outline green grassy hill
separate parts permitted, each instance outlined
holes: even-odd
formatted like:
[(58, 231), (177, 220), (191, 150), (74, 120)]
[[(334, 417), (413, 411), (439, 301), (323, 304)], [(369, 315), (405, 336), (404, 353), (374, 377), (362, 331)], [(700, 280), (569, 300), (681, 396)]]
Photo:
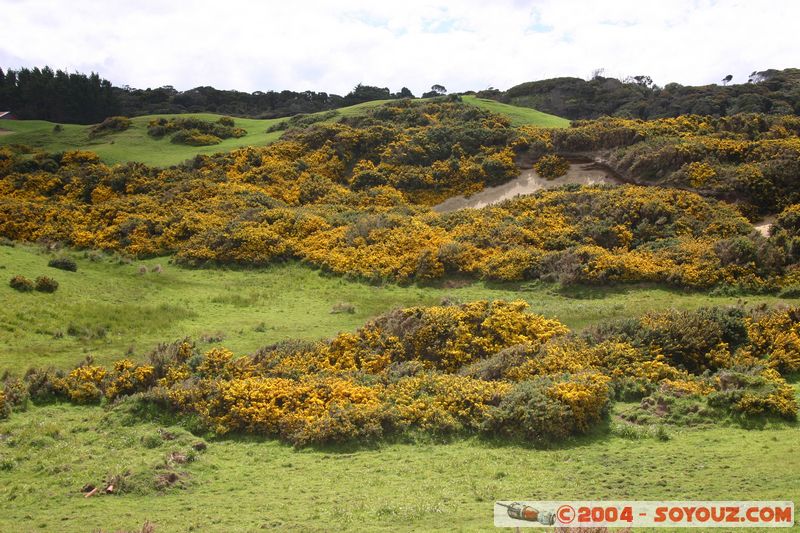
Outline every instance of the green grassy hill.
[[(244, 137), (226, 139), (216, 145), (197, 147), (171, 143), (168, 137), (154, 139), (147, 134), (147, 125), (153, 118), (170, 117), (177, 115), (151, 115), (132, 118), (132, 125), (127, 131), (112, 133), (93, 139), (89, 135), (90, 126), (64, 124), (61, 132), (54, 132), (55, 123), (35, 120), (0, 120), (0, 129), (6, 129), (15, 133), (0, 135), (0, 146), (6, 144), (22, 144), (50, 152), (69, 150), (86, 150), (95, 152), (108, 164), (134, 161), (156, 166), (167, 166), (180, 163), (198, 154), (210, 154), (232, 150), (239, 147), (264, 145), (276, 141), (283, 131), (267, 132), (270, 127), (286, 119), (255, 119), (235, 118), (236, 125), (245, 129), (248, 133)], [(384, 101), (373, 101), (338, 110), (341, 116), (357, 115), (367, 108), (379, 105)], [(193, 117), (210, 121), (217, 121), (222, 116), (205, 112), (179, 115), (183, 117)]]
[[(16, 132), (0, 136), (0, 144), (22, 144), (49, 152), (55, 152), (69, 150), (86, 150), (96, 152), (106, 163), (116, 163), (135, 161), (157, 166), (167, 166), (179, 163), (198, 154), (209, 154), (249, 145), (262, 145), (277, 140), (282, 132), (267, 133), (267, 129), (281, 120), (236, 119), (236, 125), (247, 130), (247, 135), (240, 138), (231, 138), (211, 146), (195, 147), (171, 143), (168, 137), (155, 139), (147, 135), (147, 126), (150, 120), (161, 115), (133, 117), (131, 127), (126, 131), (108, 134), (94, 139), (89, 137), (90, 126), (65, 124), (61, 132), (54, 132), (54, 124), (46, 121), (30, 120), (0, 121), (0, 127)], [(182, 115), (195, 117), (206, 120), (215, 121), (221, 116), (201, 113)]]
[[(47, 121), (29, 120), (0, 120), (0, 128), (13, 132), (0, 135), (0, 146), (10, 144), (21, 144), (49, 152), (56, 152), (68, 150), (86, 150), (96, 152), (104, 162), (111, 164), (135, 161), (154, 166), (167, 166), (180, 163), (199, 154), (210, 154), (228, 151), (245, 146), (262, 146), (278, 140), (283, 131), (267, 132), (270, 127), (286, 119), (255, 119), (235, 118), (236, 126), (244, 128), (248, 133), (244, 137), (226, 139), (216, 145), (197, 147), (171, 143), (168, 137), (155, 139), (147, 135), (147, 125), (153, 118), (177, 116), (173, 115), (151, 115), (132, 118), (132, 126), (126, 131), (104, 135), (93, 139), (89, 135), (90, 126), (64, 124), (60, 132), (54, 132), (55, 124)], [(514, 125), (533, 124), (548, 127), (565, 127), (569, 125), (569, 121), (528, 108), (516, 107), (465, 95), (463, 101), (510, 117)], [(366, 109), (384, 104), (386, 100), (379, 100), (338, 109), (338, 115), (330, 120), (361, 114)], [(206, 113), (181, 114), (180, 117), (194, 117), (215, 122), (221, 115)]]
[[(125, 263), (99, 254), (71, 253), (79, 266), (75, 273), (47, 267), (51, 255), (34, 247), (19, 244), (14, 247), (0, 246), (0, 297), (4, 303), (0, 311), (0, 375), (4, 369), (22, 373), (30, 366), (72, 367), (89, 354), (104, 364), (125, 356), (140, 360), (160, 342), (169, 342), (189, 336), (197, 341), (201, 350), (220, 344), (242, 354), (284, 339), (320, 339), (355, 329), (371, 318), (398, 306), (437, 305), (445, 297), (462, 301), (485, 299), (525, 299), (536, 313), (557, 317), (574, 330), (607, 319), (636, 315), (651, 309), (678, 308), (689, 309), (707, 305), (736, 304), (736, 298), (649, 287), (601, 288), (560, 290), (554, 285), (477, 282), (457, 288), (386, 285), (375, 286), (326, 275), (301, 264), (291, 263), (253, 270), (188, 269), (169, 264), (169, 257)], [(54, 278), (61, 284), (55, 294), (16, 292), (7, 281), (17, 274), (33, 279), (43, 274)], [(752, 296), (747, 302), (775, 304), (782, 301), (774, 296)], [(354, 313), (330, 313), (334, 305), (341, 302), (354, 305)]]
[(552, 128), (568, 128), (571, 122), (567, 119), (541, 112), (528, 107), (522, 107), (501, 103), (493, 100), (478, 98), (474, 96), (463, 96), (462, 99), (465, 103), (483, 108), (491, 112), (504, 115), (510, 117), (514, 126), (532, 125), (536, 126)]

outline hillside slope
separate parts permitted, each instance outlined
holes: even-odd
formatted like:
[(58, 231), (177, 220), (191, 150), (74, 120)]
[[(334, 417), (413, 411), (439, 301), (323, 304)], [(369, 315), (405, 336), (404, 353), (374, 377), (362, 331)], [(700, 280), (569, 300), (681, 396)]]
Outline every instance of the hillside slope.
[[(111, 164), (135, 161), (154, 166), (167, 166), (180, 163), (197, 155), (225, 152), (245, 146), (263, 146), (279, 139), (283, 131), (266, 131), (286, 119), (255, 119), (235, 118), (236, 126), (246, 129), (247, 133), (244, 137), (225, 139), (219, 144), (198, 147), (170, 143), (169, 138), (155, 139), (147, 135), (147, 124), (155, 118), (177, 116), (184, 118), (192, 117), (214, 122), (222, 116), (205, 112), (176, 115), (150, 115), (131, 118), (132, 125), (128, 130), (91, 139), (89, 132), (92, 126), (65, 124), (60, 132), (54, 131), (55, 123), (36, 120), (0, 120), (0, 131), (8, 130), (14, 133), (0, 135), (0, 145), (19, 144), (49, 152), (72, 150), (85, 150), (97, 153), (105, 163)], [(493, 101), (468, 96), (463, 98), (463, 102), (510, 117), (514, 126), (531, 124), (546, 127), (568, 127), (569, 121), (531, 109), (503, 104)], [(362, 114), (367, 109), (384, 104), (387, 100), (377, 100), (338, 109), (336, 115), (328, 121)]]
[(649, 119), (672, 117), (689, 114), (727, 116), (743, 113), (762, 113), (783, 115), (800, 113), (800, 69), (788, 68), (784, 70), (768, 70), (752, 73), (747, 83), (739, 82), (727, 85), (684, 86), (677, 83), (668, 83), (663, 87), (655, 86), (649, 76), (638, 76), (622, 80), (598, 75), (589, 81), (574, 77), (561, 77), (522, 83), (503, 91), (493, 89), (477, 92), (478, 96), (517, 106), (529, 107), (575, 120), (598, 118), (605, 115), (628, 118)]
[[(264, 345), (292, 338), (315, 340), (352, 330), (375, 316), (398, 306), (433, 305), (447, 298), (465, 301), (480, 299), (524, 299), (545, 316), (560, 316), (569, 327), (579, 329), (596, 322), (653, 309), (694, 309), (702, 306), (735, 304), (737, 298), (676, 291), (658, 287), (643, 287), (633, 292), (601, 288), (558, 291), (552, 283), (520, 290), (520, 285), (477, 282), (460, 288), (400, 286), (391, 283), (378, 287), (328, 276), (298, 263), (286, 263), (262, 269), (246, 270), (185, 269), (171, 264), (169, 256), (127, 263), (101, 253), (68, 252), (78, 265), (77, 272), (66, 272), (46, 267), (52, 256), (30, 245), (0, 246), (0, 268), (6, 278), (0, 286), (0, 296), (5, 304), (0, 312), (0, 370), (23, 372), (30, 366), (68, 367), (79, 362), (88, 352), (103, 364), (126, 355), (139, 361), (160, 342), (191, 336), (207, 348), (221, 343), (239, 353), (249, 353)], [(55, 278), (61, 286), (54, 294), (21, 293), (8, 286), (7, 278), (18, 274), (33, 278), (42, 274)], [(767, 294), (749, 297), (749, 303), (774, 305), (791, 303)], [(337, 303), (351, 304), (353, 312), (331, 313)]]
[(491, 112), (507, 116), (512, 120), (512, 125), (516, 126), (531, 125), (552, 128), (564, 128), (569, 127), (570, 121), (564, 118), (539, 111), (530, 107), (522, 107), (514, 105), (505, 104), (494, 100), (480, 98), (473, 96), (463, 96), (462, 101), (468, 104), (483, 108)]
[[(185, 118), (191, 117), (214, 122), (222, 116), (208, 113), (193, 113), (177, 115), (154, 115), (134, 117), (130, 128), (123, 132), (111, 133), (92, 139), (89, 134), (91, 126), (65, 124), (61, 132), (54, 131), (55, 123), (36, 120), (0, 120), (0, 128), (14, 132), (0, 136), (0, 145), (20, 144), (50, 152), (73, 150), (85, 150), (97, 153), (105, 163), (111, 164), (135, 161), (154, 166), (167, 166), (180, 163), (199, 154), (210, 154), (229, 151), (240, 147), (265, 145), (277, 140), (284, 131), (266, 131), (286, 119), (235, 119), (236, 126), (247, 130), (247, 136), (225, 139), (221, 143), (208, 146), (190, 146), (171, 143), (168, 138), (155, 139), (147, 135), (147, 126), (154, 118), (178, 116)], [(380, 105), (383, 101), (373, 101), (338, 110), (337, 117), (357, 115), (367, 108)]]

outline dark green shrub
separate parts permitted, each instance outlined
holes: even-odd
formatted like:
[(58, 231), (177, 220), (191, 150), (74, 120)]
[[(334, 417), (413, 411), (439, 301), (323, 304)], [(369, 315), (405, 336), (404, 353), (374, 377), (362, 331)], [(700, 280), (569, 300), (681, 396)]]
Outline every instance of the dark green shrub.
[(552, 378), (545, 377), (530, 381), (519, 382), (509, 393), (505, 395), (498, 406), (492, 409), (482, 428), (485, 432), (510, 437), (514, 437), (537, 442), (561, 440), (570, 434), (570, 426), (567, 422), (570, 417), (569, 407), (553, 399), (547, 393), (547, 388), (553, 384)]
[(584, 337), (596, 343), (612, 339), (620, 339), (626, 341), (643, 350), (663, 354), (671, 365), (682, 368), (694, 373), (700, 373), (708, 369), (714, 370), (724, 365), (725, 361), (715, 359), (712, 355), (721, 343), (726, 343), (731, 353), (748, 341), (748, 337), (744, 319), (744, 312), (739, 307), (723, 308), (716, 307), (687, 311), (671, 310), (651, 313), (640, 319), (625, 319), (596, 325), (589, 328), (583, 333)]
[(148, 135), (157, 139), (160, 139), (168, 133), (168, 130), (166, 126), (158, 123), (154, 124), (148, 125)]
[(708, 397), (708, 402), (710, 406), (728, 409), (733, 413), (749, 417), (766, 415), (775, 416), (794, 421), (797, 417), (797, 402), (793, 388), (780, 378), (775, 370), (763, 371), (759, 368), (733, 369), (720, 371), (715, 382), (716, 391), (712, 392)]
[(487, 381), (499, 380), (504, 379), (509, 370), (520, 365), (528, 359), (536, 355), (536, 347), (529, 345), (517, 345), (502, 350), (496, 354), (484, 359), (479, 359), (472, 363), (460, 369), (458, 373), (461, 375)]
[(757, 251), (755, 243), (746, 236), (740, 236), (717, 241), (713, 247), (723, 266), (734, 264), (737, 265), (745, 265), (756, 262), (757, 256)]
[(558, 441), (568, 436), (589, 432), (606, 415), (610, 400), (611, 391), (608, 385), (608, 378), (599, 374), (590, 372), (584, 374), (538, 377), (532, 380), (519, 382), (502, 399), (498, 405), (490, 410), (482, 426), (482, 430), (490, 433), (521, 438), (536, 442)]
[(89, 136), (93, 138), (108, 133), (126, 131), (131, 125), (131, 121), (129, 118), (122, 116), (113, 116), (107, 118), (100, 123), (92, 127), (89, 131)]
[(268, 133), (273, 133), (273, 132), (286, 130), (288, 127), (288, 121), (284, 120), (274, 124), (269, 127), (266, 131)]
[(4, 392), (0, 389), (0, 420), (6, 418), (10, 415), (11, 411), (11, 406), (6, 400)]
[(59, 257), (51, 259), (48, 263), (48, 267), (56, 268), (61, 270), (74, 272), (77, 271), (77, 263), (72, 259), (68, 257)]
[(800, 285), (792, 285), (787, 287), (783, 288), (779, 294), (779, 297), (784, 298), (800, 298)]
[(148, 126), (148, 135), (158, 139), (169, 134), (173, 134), (171, 139), (172, 143), (194, 146), (203, 146), (217, 144), (223, 139), (232, 138), (239, 138), (246, 135), (247, 131), (242, 128), (236, 127), (234, 121), (231, 117), (221, 117), (216, 123), (193, 117), (175, 117), (168, 119), (162, 117), (151, 121)]
[(281, 428), (281, 436), (296, 447), (352, 442), (368, 442), (380, 439), (384, 433), (384, 426), (392, 426), (391, 413), (387, 411), (379, 412), (373, 409), (366, 409), (360, 406), (344, 404), (330, 408), (326, 416), (322, 417), (313, 424), (302, 424), (286, 423)]
[(36, 278), (35, 286), (35, 290), (42, 292), (52, 293), (56, 291), (59, 286), (58, 282), (54, 279), (46, 276), (40, 276)]
[(26, 277), (19, 275), (15, 275), (17, 276), (12, 277), (9, 283), (10, 286), (16, 290), (22, 292), (28, 292), (34, 290), (34, 282)]
[(27, 383), (22, 379), (17, 377), (5, 376), (1, 383), (0, 390), (5, 396), (5, 402), (8, 407), (16, 411), (26, 411), (30, 397)]
[(191, 146), (205, 146), (217, 144), (221, 143), (221, 138), (214, 135), (203, 133), (195, 129), (188, 130), (179, 130), (173, 135), (170, 142), (176, 144), (183, 144)]
[(63, 372), (52, 369), (32, 368), (27, 371), (24, 379), (27, 384), (30, 398), (35, 402), (46, 402), (55, 399), (58, 395), (60, 390), (58, 386), (58, 382), (63, 376)]

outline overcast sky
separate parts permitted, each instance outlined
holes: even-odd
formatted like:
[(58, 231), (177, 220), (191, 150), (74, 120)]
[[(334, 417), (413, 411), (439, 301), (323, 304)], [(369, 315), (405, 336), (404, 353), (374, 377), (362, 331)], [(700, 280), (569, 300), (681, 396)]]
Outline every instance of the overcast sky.
[(735, 82), (745, 82), (750, 71), (800, 66), (800, 0), (610, 0), (598, 1), (448, 0), (368, 0), (182, 0), (0, 0), (0, 67), (45, 66), (83, 72), (95, 71), (116, 84), (145, 88), (170, 84), (181, 90), (203, 85), (248, 91), (278, 89), (311, 90), (345, 94), (357, 83), (386, 86), (395, 92), (405, 85), (418, 95), (435, 83), (445, 85), (449, 91), (478, 90), (491, 86), (504, 89), (521, 82), (558, 76), (589, 77), (594, 69), (604, 68), (606, 75), (620, 77), (647, 73), (660, 85), (673, 81), (685, 84), (713, 83), (732, 73)]

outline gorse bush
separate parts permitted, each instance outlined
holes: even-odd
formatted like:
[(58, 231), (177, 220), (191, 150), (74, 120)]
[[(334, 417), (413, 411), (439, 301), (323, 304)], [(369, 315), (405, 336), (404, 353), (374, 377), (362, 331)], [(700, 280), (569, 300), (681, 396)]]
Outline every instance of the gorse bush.
[(283, 131), (292, 128), (304, 128), (316, 123), (326, 121), (336, 117), (340, 114), (338, 111), (332, 110), (324, 113), (308, 114), (300, 113), (271, 126), (267, 130), (267, 132)]
[(10, 287), (18, 291), (23, 292), (29, 292), (34, 290), (35, 285), (33, 281), (21, 275), (16, 275), (10, 279), (9, 283)]
[(791, 420), (797, 419), (797, 403), (793, 388), (780, 378), (779, 374), (775, 370), (769, 369), (758, 372), (751, 370), (746, 371), (734, 369), (720, 372), (716, 378), (714, 384), (715, 391), (709, 395), (708, 401), (710, 405), (724, 407), (731, 409), (735, 412), (745, 415), (751, 415), (773, 414)]
[(62, 270), (74, 272), (77, 271), (77, 263), (72, 259), (68, 257), (56, 257), (48, 261), (48, 266), (54, 268)]
[(46, 276), (40, 276), (36, 278), (35, 285), (35, 290), (42, 292), (52, 293), (56, 291), (59, 286), (58, 282), (54, 279)]
[[(364, 115), (288, 130), (280, 142), (264, 147), (250, 147), (212, 156), (199, 156), (182, 166), (159, 170), (136, 164), (107, 167), (93, 153), (68, 152), (46, 164), (6, 148), (0, 169), (0, 235), (17, 240), (52, 240), (87, 248), (118, 251), (134, 258), (176, 253), (176, 261), (190, 265), (221, 264), (263, 265), (294, 258), (336, 273), (375, 281), (424, 282), (452, 275), (507, 281), (542, 279), (571, 284), (658, 282), (686, 288), (718, 288), (742, 291), (771, 291), (800, 282), (800, 247), (790, 209), (779, 219), (772, 237), (761, 237), (735, 207), (680, 190), (651, 187), (571, 187), (546, 191), (483, 208), (439, 214), (429, 208), (448, 196), (473, 192), (519, 175), (514, 159), (532, 151), (544, 161), (558, 161), (554, 151), (589, 149), (661, 137), (697, 144), (701, 149), (736, 152), (739, 141), (724, 138), (727, 134), (758, 137), (748, 153), (757, 160), (737, 163), (739, 170), (789, 157), (793, 131), (786, 119), (773, 118), (751, 131), (748, 120), (708, 123), (700, 116), (647, 123), (617, 119), (578, 124), (569, 130), (512, 127), (506, 118), (454, 101), (399, 101), (369, 110)], [(153, 134), (212, 135), (223, 138), (230, 123), (208, 123), (189, 116), (155, 120)], [(707, 160), (718, 176), (705, 178), (704, 191), (725, 173)], [(689, 172), (692, 160), (688, 155), (675, 172)], [(780, 129), (790, 137), (772, 138)], [(695, 174), (706, 167), (692, 166)]]
[(6, 418), (10, 415), (11, 411), (11, 407), (6, 400), (4, 391), (0, 390), (0, 419)]
[(548, 179), (552, 179), (560, 177), (566, 174), (569, 169), (569, 163), (563, 158), (554, 154), (543, 155), (534, 165), (534, 168), (539, 175)]
[(221, 142), (221, 138), (211, 134), (203, 133), (196, 129), (184, 129), (178, 131), (171, 137), (170, 142), (177, 144), (183, 144), (191, 146), (204, 146), (217, 144)]
[(519, 382), (506, 394), (484, 423), (484, 430), (502, 435), (519, 437), (527, 440), (543, 442), (561, 440), (570, 435), (584, 433), (599, 422), (608, 410), (611, 390), (608, 385), (610, 378), (598, 373), (586, 373), (572, 377), (562, 376), (542, 376), (529, 381)]
[(774, 213), (800, 200), (800, 189), (792, 178), (799, 172), (800, 134), (795, 116), (768, 116), (757, 114), (742, 114), (725, 117), (690, 115), (646, 121), (606, 117), (596, 120), (575, 120), (570, 128), (546, 132), (547, 139), (530, 144), (530, 155), (537, 157), (543, 153), (542, 145), (556, 152), (602, 152), (609, 164), (619, 173), (631, 179), (660, 184), (692, 187), (718, 197), (734, 198), (756, 211)]
[(242, 137), (247, 134), (246, 130), (236, 127), (234, 120), (230, 117), (221, 117), (215, 122), (208, 121), (193, 117), (173, 117), (168, 119), (163, 117), (151, 120), (148, 126), (148, 135), (159, 139), (167, 135), (171, 135), (171, 143), (199, 146), (218, 144), (224, 139)]
[(765, 359), (768, 366), (783, 374), (791, 374), (800, 372), (800, 311), (797, 307), (774, 311), (746, 320), (747, 333), (751, 342), (746, 353), (759, 360)]
[(89, 136), (92, 138), (100, 136), (109, 133), (121, 132), (129, 129), (131, 125), (131, 121), (129, 118), (122, 116), (113, 116), (105, 119), (100, 123), (94, 126), (89, 129)]
[[(5, 401), (29, 395), (36, 400), (56, 396), (82, 404), (133, 396), (200, 421), (204, 427), (217, 433), (246, 432), (278, 437), (299, 446), (379, 439), (406, 433), (447, 435), (471, 433), (540, 442), (556, 441), (593, 431), (603, 420), (613, 398), (642, 397), (640, 409), (630, 419), (646, 424), (682, 424), (728, 416), (734, 419), (765, 417), (795, 418), (798, 408), (793, 389), (783, 378), (794, 368), (772, 354), (785, 344), (786, 323), (800, 313), (796, 308), (746, 313), (740, 309), (716, 309), (648, 315), (622, 323), (612, 321), (578, 337), (556, 321), (528, 313), (524, 302), (476, 302), (458, 305), (402, 309), (385, 314), (352, 333), (343, 333), (326, 342), (289, 341), (266, 347), (251, 356), (238, 357), (222, 347), (200, 354), (188, 340), (158, 347), (145, 365), (122, 359), (108, 369), (88, 361), (66, 374), (32, 370), (23, 380), (6, 380)], [(705, 327), (709, 339), (697, 339)]]

